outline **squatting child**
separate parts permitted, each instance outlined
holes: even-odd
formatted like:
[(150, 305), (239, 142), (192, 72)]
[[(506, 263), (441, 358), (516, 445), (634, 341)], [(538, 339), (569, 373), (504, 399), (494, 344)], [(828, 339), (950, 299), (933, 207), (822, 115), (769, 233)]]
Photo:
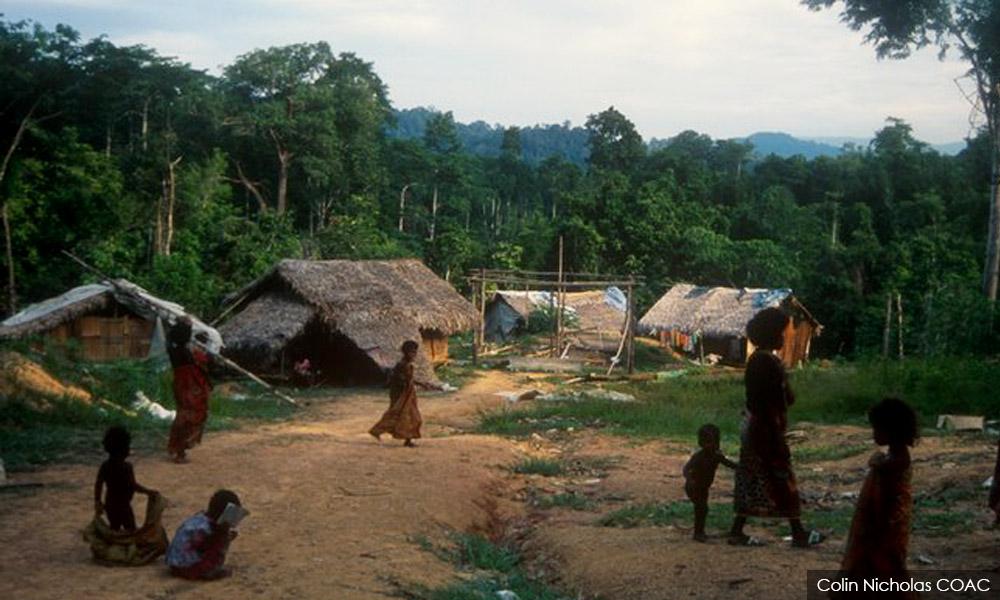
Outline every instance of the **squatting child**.
[[(96, 478), (94, 491), (95, 505), (95, 515), (105, 513), (111, 529), (131, 531), (136, 530), (136, 523), (131, 501), (136, 492), (151, 496), (157, 491), (142, 486), (136, 482), (132, 464), (125, 460), (130, 455), (131, 434), (122, 426), (112, 426), (106, 430), (102, 444), (109, 457), (100, 467)], [(102, 491), (106, 492), (102, 503)]]
[(210, 500), (207, 511), (199, 512), (183, 522), (174, 535), (166, 554), (166, 563), (173, 575), (187, 579), (200, 580), (218, 579), (230, 575), (230, 570), (224, 566), (227, 552), (231, 541), (236, 538), (237, 532), (227, 523), (220, 520), (228, 505), (242, 506), (239, 497), (229, 489), (217, 490)]

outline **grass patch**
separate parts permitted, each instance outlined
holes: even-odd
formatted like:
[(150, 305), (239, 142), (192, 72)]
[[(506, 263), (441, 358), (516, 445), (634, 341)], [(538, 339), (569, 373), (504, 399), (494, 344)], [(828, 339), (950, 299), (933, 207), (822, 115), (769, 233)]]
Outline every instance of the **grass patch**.
[(913, 530), (918, 531), (923, 535), (929, 537), (943, 537), (972, 532), (975, 515), (972, 511), (964, 510), (948, 510), (944, 511), (924, 510), (917, 508), (914, 513)]
[[(601, 517), (598, 522), (602, 526), (608, 527), (631, 528), (643, 526), (668, 526), (693, 527), (694, 518), (693, 511), (693, 503), (686, 501), (677, 501), (666, 503), (651, 503), (629, 506), (616, 510)], [(733, 508), (731, 503), (711, 503), (706, 523), (708, 527), (719, 529), (727, 529), (732, 524), (733, 516)]]
[(569, 508), (573, 510), (583, 511), (591, 509), (594, 504), (591, 500), (582, 495), (571, 492), (542, 496), (536, 499), (536, 504), (539, 508), (546, 509), (558, 507)]
[(797, 446), (792, 448), (793, 463), (802, 463), (819, 462), (840, 460), (872, 451), (875, 448), (871, 445), (858, 444), (852, 445), (810, 446)]
[[(53, 410), (41, 412), (33, 411), (13, 397), (0, 406), (0, 452), (8, 469), (16, 471), (56, 462), (90, 462), (102, 459), (101, 439), (106, 428), (112, 425), (122, 425), (131, 430), (133, 451), (137, 453), (159, 451), (165, 448), (171, 422), (154, 419), (142, 414), (131, 416), (111, 409), (89, 406), (70, 401), (49, 401)], [(70, 360), (65, 353), (37, 354), (25, 351), (26, 355), (42, 365), (48, 372), (61, 381), (85, 389), (95, 397), (124, 408), (130, 407), (138, 390), (170, 410), (174, 408), (171, 370), (163, 362), (131, 360), (91, 363)], [(213, 394), (210, 399), (207, 429), (211, 431), (229, 429), (238, 426), (241, 422), (259, 420), (270, 421), (286, 419), (292, 415), (295, 409), (270, 396), (259, 396), (236, 400)]]
[(520, 474), (535, 474), (548, 477), (560, 475), (564, 472), (564, 468), (561, 462), (557, 460), (540, 458), (528, 458), (513, 466), (513, 472)]
[[(936, 415), (942, 413), (982, 414), (990, 418), (1000, 416), (1000, 410), (994, 400), (994, 390), (1000, 386), (1000, 363), (973, 358), (941, 358), (932, 360), (917, 359), (898, 362), (859, 362), (824, 368), (813, 366), (792, 371), (789, 376), (798, 401), (788, 412), (793, 426), (796, 421), (867, 426), (866, 414), (869, 407), (886, 395), (898, 395), (915, 407), (921, 415), (923, 426), (933, 427)], [(695, 433), (702, 424), (713, 423), (721, 428), (724, 444), (739, 444), (738, 435), (745, 395), (742, 374), (705, 370), (669, 380), (635, 382), (607, 387), (619, 391), (633, 394), (640, 402), (628, 403), (589, 399), (573, 402), (547, 402), (512, 411), (506, 410), (484, 415), (479, 426), (480, 432), (519, 437), (551, 429), (601, 427), (614, 434), (643, 438), (666, 438), (694, 443)], [(825, 453), (834, 456), (840, 451), (831, 449), (810, 451), (817, 461)]]
[(456, 547), (452, 554), (454, 561), (462, 567), (476, 571), (476, 576), (469, 580), (459, 581), (438, 589), (419, 588), (415, 590), (408, 590), (407, 596), (428, 600), (483, 600), (496, 598), (496, 591), (509, 590), (513, 592), (522, 600), (559, 600), (564, 597), (545, 585), (532, 580), (520, 567), (521, 557), (514, 548), (492, 542), (480, 535), (468, 534), (461, 534), (455, 537)]
[(457, 551), (460, 564), (477, 569), (493, 571), (504, 574), (509, 573), (515, 569), (520, 561), (518, 553), (512, 549), (504, 546), (495, 544), (481, 535), (467, 534), (460, 534), (456, 539), (458, 547)]

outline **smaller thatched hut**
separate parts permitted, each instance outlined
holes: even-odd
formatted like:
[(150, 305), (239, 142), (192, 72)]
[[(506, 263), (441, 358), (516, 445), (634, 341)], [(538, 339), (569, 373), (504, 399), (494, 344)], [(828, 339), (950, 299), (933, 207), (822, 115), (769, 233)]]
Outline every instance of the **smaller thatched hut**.
[(768, 307), (779, 307), (791, 317), (780, 354), (786, 366), (797, 366), (808, 358), (812, 338), (821, 332), (822, 327), (788, 289), (767, 289), (708, 287), (700, 287), (688, 284), (678, 284), (672, 288), (643, 316), (638, 325), (641, 332), (659, 337), (662, 345), (700, 358), (712, 354), (719, 355), (724, 363), (742, 365), (753, 351), (753, 346), (746, 337), (745, 325), (756, 314)]
[[(31, 305), (0, 323), (0, 339), (42, 338), (59, 343), (72, 340), (79, 344), (81, 359), (101, 361), (129, 358), (144, 358), (152, 353), (163, 352), (163, 326), (158, 315), (167, 315), (170, 319), (187, 314), (181, 305), (158, 298), (133, 283), (120, 279), (114, 283), (91, 283), (74, 288), (60, 295)], [(217, 331), (192, 317), (195, 331), (205, 333), (210, 347), (216, 350), (222, 346), (222, 340)]]
[(423, 345), (417, 363), (418, 377), (435, 381), (432, 365), (447, 360), (449, 335), (474, 328), (479, 321), (475, 308), (449, 285), (417, 259), (353, 261), (347, 260), (308, 261), (304, 260), (282, 260), (269, 272), (232, 296), (230, 307), (233, 314), (220, 328), (226, 339), (225, 354), (243, 366), (274, 378), (289, 378), (296, 363), (307, 358), (323, 382), (338, 384), (380, 383), (385, 381), (385, 373), (400, 357), (399, 348), (405, 340), (421, 340)]
[[(619, 288), (613, 286), (603, 290), (597, 290), (565, 293), (565, 310), (569, 324), (567, 333), (575, 338), (579, 345), (596, 349), (609, 349), (613, 351), (617, 346), (624, 323), (628, 300)], [(496, 292), (488, 302), (485, 311), (485, 336), (488, 341), (504, 342), (523, 332), (532, 313), (541, 310), (551, 310), (557, 302), (556, 294), (545, 291), (520, 291), (502, 290)]]

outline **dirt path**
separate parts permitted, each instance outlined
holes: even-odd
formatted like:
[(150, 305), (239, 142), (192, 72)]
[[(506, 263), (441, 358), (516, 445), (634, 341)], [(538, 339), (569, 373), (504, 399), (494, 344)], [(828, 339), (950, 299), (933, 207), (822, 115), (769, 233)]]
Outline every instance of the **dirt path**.
[[(564, 464), (590, 466), (590, 472), (558, 478), (533, 477), (526, 495), (576, 494), (590, 502), (583, 510), (560, 507), (541, 510), (532, 537), (532, 555), (540, 559), (563, 587), (584, 599), (661, 600), (688, 598), (764, 598), (794, 600), (804, 598), (807, 569), (837, 570), (843, 551), (847, 532), (837, 532), (817, 548), (796, 551), (774, 534), (776, 521), (753, 521), (746, 531), (768, 542), (764, 548), (742, 548), (726, 545), (725, 528), (709, 526), (710, 542), (702, 545), (691, 540), (690, 518), (678, 518), (664, 527), (643, 523), (633, 528), (600, 526), (601, 517), (630, 506), (678, 503), (686, 507), (681, 469), (691, 449), (658, 441), (638, 443), (587, 431), (571, 435), (557, 434), (535, 438), (536, 453), (558, 456)], [(915, 526), (910, 543), (910, 569), (996, 569), (1000, 546), (997, 532), (985, 530), (993, 515), (984, 507), (986, 491), (979, 484), (992, 471), (996, 445), (984, 439), (955, 437), (925, 438), (914, 450), (913, 492), (919, 497), (960, 497), (948, 510), (969, 514), (970, 530), (946, 535)], [(853, 514), (853, 496), (859, 488), (871, 450), (869, 432), (859, 427), (810, 427), (808, 443), (814, 447), (869, 446), (865, 451), (844, 459), (805, 462), (797, 466), (804, 503), (804, 518), (808, 525), (823, 509), (839, 508)], [(711, 501), (724, 504), (732, 503), (732, 474), (720, 468)], [(933, 560), (934, 567), (921, 563), (917, 557)]]
[[(527, 569), (576, 598), (614, 600), (753, 597), (794, 600), (803, 597), (807, 569), (836, 569), (845, 538), (841, 531), (817, 549), (796, 552), (778, 538), (774, 526), (755, 522), (749, 532), (769, 540), (764, 548), (734, 548), (725, 544), (718, 524), (708, 546), (690, 541), (689, 519), (679, 518), (666, 526), (604, 527), (599, 520), (621, 508), (654, 503), (684, 503), (680, 470), (691, 449), (684, 444), (628, 440), (589, 430), (544, 432), (520, 441), (468, 434), (482, 411), (502, 404), (495, 392), (539, 386), (528, 378), (493, 371), (482, 373), (458, 393), (421, 395), (425, 437), (415, 451), (390, 441), (379, 447), (365, 432), (387, 405), (380, 391), (346, 390), (317, 401), (291, 422), (210, 435), (188, 465), (176, 466), (157, 456), (139, 456), (134, 461), (142, 483), (162, 490), (172, 502), (164, 523), (171, 534), (183, 518), (202, 508), (213, 490), (224, 485), (238, 491), (251, 513), (229, 555), (235, 576), (220, 582), (194, 584), (170, 578), (161, 564), (129, 570), (94, 566), (79, 533), (89, 518), (95, 465), (58, 466), (19, 478), (46, 483), (38, 493), (0, 495), (0, 598), (267, 598), (370, 599), (396, 597), (416, 586), (438, 587), (469, 574), (420, 547), (423, 540), (446, 547), (448, 531), (466, 531), (495, 524), (498, 516), (511, 519), (510, 531), (521, 543)], [(930, 557), (936, 568), (995, 568), (1000, 549), (997, 533), (982, 531), (989, 520), (979, 483), (992, 469), (996, 445), (985, 438), (936, 437), (924, 439), (914, 452), (914, 491), (919, 495), (948, 500), (946, 510), (960, 511), (973, 525), (956, 534), (914, 529), (909, 555)], [(814, 457), (797, 465), (808, 521), (817, 510), (850, 510), (871, 450), (870, 433), (859, 427), (806, 427)], [(561, 476), (513, 475), (508, 467), (528, 455), (557, 460), (567, 468)], [(731, 503), (732, 474), (720, 470), (712, 501)], [(539, 498), (583, 497), (586, 506), (541, 506)], [(825, 459), (844, 448), (858, 448), (843, 458)]]
[[(516, 445), (495, 437), (448, 434), (473, 423), (478, 410), (500, 403), (491, 393), (504, 387), (504, 375), (491, 374), (453, 394), (423, 394), (421, 400), (426, 435), (417, 449), (405, 449), (396, 441), (379, 446), (365, 433), (387, 404), (383, 392), (352, 390), (315, 403), (291, 422), (209, 435), (187, 465), (174, 465), (155, 455), (133, 458), (139, 482), (162, 491), (171, 501), (164, 522), (170, 535), (183, 519), (204, 507), (212, 491), (222, 486), (236, 490), (253, 514), (241, 527), (241, 536), (232, 546), (228, 563), (234, 567), (233, 578), (204, 585), (170, 578), (161, 564), (131, 569), (101, 567), (93, 564), (79, 532), (90, 518), (96, 464), (58, 466), (18, 478), (47, 484), (37, 493), (0, 495), (0, 598), (153, 598), (356, 598), (360, 600), (387, 597), (414, 584), (434, 586), (448, 582), (456, 573), (453, 566), (422, 550), (414, 540), (423, 537), (443, 545), (447, 530), (468, 530), (489, 520), (480, 503), (503, 485), (503, 467), (517, 459)], [(501, 508), (514, 511), (517, 505), (509, 504)]]

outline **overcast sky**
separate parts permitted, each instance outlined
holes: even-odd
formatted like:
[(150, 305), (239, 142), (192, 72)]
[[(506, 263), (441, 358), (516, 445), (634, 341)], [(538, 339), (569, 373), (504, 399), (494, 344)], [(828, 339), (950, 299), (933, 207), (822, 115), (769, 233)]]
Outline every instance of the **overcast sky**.
[(0, 8), (6, 20), (33, 19), (48, 27), (66, 22), (88, 38), (106, 34), (116, 45), (144, 44), (214, 73), (240, 54), (259, 47), (325, 40), (337, 51), (351, 51), (371, 62), (388, 87), (395, 107), (431, 106), (454, 111), (457, 120), (523, 125), (569, 121), (581, 125), (588, 115), (613, 105), (633, 121), (644, 137), (669, 137), (687, 128), (719, 138), (743, 136), (758, 131), (785, 131), (798, 136), (871, 136), (889, 115), (909, 121), (920, 139), (934, 143), (957, 141), (969, 134), (970, 108), (954, 81), (966, 71), (959, 60), (938, 61), (935, 49), (926, 49), (903, 61), (876, 61), (872, 47), (862, 45), (862, 34), (846, 28), (832, 11), (810, 12), (794, 0), (493, 0), (5, 0)]

